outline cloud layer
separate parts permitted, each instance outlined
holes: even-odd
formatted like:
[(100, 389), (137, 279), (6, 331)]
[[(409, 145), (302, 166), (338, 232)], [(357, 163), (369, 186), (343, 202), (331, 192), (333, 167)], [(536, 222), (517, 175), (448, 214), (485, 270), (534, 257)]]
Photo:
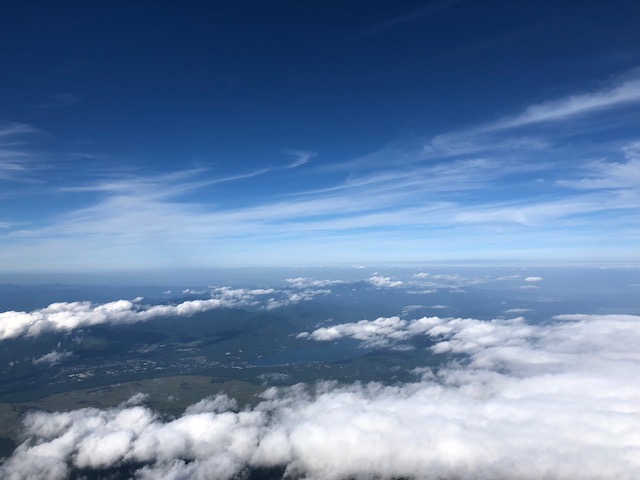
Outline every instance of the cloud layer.
[(530, 325), (520, 318), (509, 320), (443, 319), (433, 317), (410, 321), (393, 318), (351, 325), (354, 333), (375, 324), (380, 329), (368, 337), (397, 342), (412, 335), (429, 335), (434, 341), (433, 352), (459, 354), (438, 370), (422, 369), (419, 382), (395, 386), (321, 383), (314, 390), (300, 385), (284, 389), (269, 388), (256, 408), (237, 411), (229, 397), (208, 398), (191, 407), (178, 419), (163, 419), (146, 407), (126, 405), (103, 411), (91, 408), (62, 413), (31, 413), (25, 418), (25, 441), (0, 469), (3, 478), (64, 478), (71, 468), (102, 468), (140, 462), (147, 465), (136, 472), (139, 478), (170, 478), (230, 479), (251, 467), (285, 466), (292, 478), (327, 479), (357, 478), (558, 479), (636, 479), (640, 474), (640, 359), (637, 348), (640, 337), (640, 317), (628, 315), (563, 315), (546, 324)]
[(273, 289), (234, 289), (226, 286), (212, 289), (210, 299), (185, 301), (176, 305), (141, 305), (142, 297), (132, 300), (120, 300), (99, 305), (88, 301), (54, 303), (45, 308), (29, 312), (19, 311), (9, 311), (0, 313), (0, 340), (24, 336), (33, 336), (52, 331), (69, 331), (79, 328), (102, 324), (122, 324), (142, 322), (155, 318), (176, 316), (185, 317), (217, 308), (256, 307), (271, 309), (310, 300), (316, 296), (327, 294), (329, 290), (316, 290), (308, 289), (292, 291), (288, 290), (277, 291)]

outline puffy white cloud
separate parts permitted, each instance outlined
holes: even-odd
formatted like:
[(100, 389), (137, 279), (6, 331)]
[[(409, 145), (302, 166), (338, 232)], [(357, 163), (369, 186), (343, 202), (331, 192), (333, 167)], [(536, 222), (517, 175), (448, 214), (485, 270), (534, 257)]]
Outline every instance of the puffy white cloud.
[(413, 323), (402, 319), (396, 316), (387, 318), (382, 317), (372, 321), (364, 320), (354, 323), (339, 324), (333, 326), (320, 328), (310, 333), (304, 332), (298, 335), (299, 338), (309, 338), (319, 341), (331, 341), (346, 337), (354, 338), (361, 341), (367, 346), (371, 347), (388, 346), (391, 342), (405, 340), (413, 334), (408, 330)]
[(390, 277), (381, 275), (375, 272), (367, 281), (375, 287), (380, 288), (393, 288), (403, 286), (403, 282), (398, 280), (394, 280)]
[(185, 414), (190, 415), (208, 412), (215, 412), (213, 413), (225, 412), (237, 408), (237, 402), (233, 399), (224, 394), (213, 397), (208, 397), (190, 406), (186, 409)]
[(525, 282), (539, 282), (543, 280), (543, 278), (538, 276), (529, 276), (524, 279)]
[(429, 273), (425, 272), (418, 272), (420, 273), (413, 274), (412, 277), (415, 278), (422, 279), (427, 278), (431, 275)]
[(223, 306), (231, 306), (222, 299), (201, 300), (188, 301), (175, 305), (157, 305), (149, 307), (127, 300), (121, 300), (97, 305), (87, 301), (54, 303), (45, 308), (28, 312), (7, 311), (0, 314), (0, 340), (26, 335), (33, 336), (50, 331), (68, 331), (78, 328), (107, 323), (119, 324), (132, 323), (144, 321), (157, 317), (170, 316), (188, 316), (196, 313)]
[(299, 385), (284, 389), (269, 388), (263, 395), (264, 400), (252, 410), (228, 411), (235, 406), (228, 397), (208, 398), (192, 406), (178, 419), (163, 419), (145, 407), (124, 405), (105, 411), (90, 408), (63, 413), (29, 413), (24, 422), (26, 440), (0, 469), (2, 478), (64, 479), (71, 467), (101, 467), (140, 463), (147, 465), (136, 473), (141, 479), (166, 478), (231, 479), (249, 467), (284, 465), (292, 478), (334, 480), (346, 478), (440, 478), (473, 479), (516, 478), (524, 480), (616, 478), (626, 480), (640, 478), (640, 355), (640, 317), (629, 315), (575, 315), (562, 315), (544, 324), (529, 324), (522, 319), (484, 321), (473, 319), (427, 317), (409, 322), (396, 317), (352, 324), (353, 332), (377, 332), (363, 338), (408, 338), (413, 335), (429, 335), (434, 341), (433, 351), (460, 354), (436, 370), (420, 369), (421, 381), (389, 387), (378, 383), (345, 385), (322, 383), (311, 389)]
[(29, 312), (19, 311), (0, 312), (0, 340), (22, 336), (33, 336), (52, 331), (70, 331), (74, 329), (101, 324), (122, 324), (142, 322), (161, 317), (179, 316), (183, 317), (218, 308), (249, 307), (257, 307), (269, 309), (309, 300), (316, 296), (331, 293), (327, 290), (279, 291), (272, 289), (235, 289), (228, 287), (219, 287), (211, 290), (211, 298), (186, 301), (175, 305), (167, 304), (150, 306), (141, 304), (142, 296), (131, 300), (120, 300), (103, 304), (97, 304), (87, 301), (53, 303), (47, 307)]
[(283, 307), (289, 305), (311, 300), (318, 296), (330, 295), (331, 291), (326, 289), (307, 289), (302, 291), (282, 291), (283, 295), (280, 299), (274, 298), (270, 298), (265, 308), (269, 310)]

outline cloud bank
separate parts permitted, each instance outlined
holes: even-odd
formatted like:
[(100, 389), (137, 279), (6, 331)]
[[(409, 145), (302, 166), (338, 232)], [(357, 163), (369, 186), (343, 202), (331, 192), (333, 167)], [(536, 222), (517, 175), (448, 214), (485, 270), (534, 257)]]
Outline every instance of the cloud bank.
[(53, 303), (47, 307), (29, 312), (19, 311), (8, 311), (0, 313), (0, 340), (25, 336), (35, 336), (46, 332), (65, 331), (102, 324), (126, 324), (142, 322), (156, 318), (177, 316), (186, 317), (199, 313), (218, 308), (258, 307), (268, 309), (273, 309), (292, 304), (310, 300), (319, 295), (328, 294), (329, 290), (301, 290), (291, 291), (287, 290), (277, 291), (273, 289), (235, 289), (228, 287), (213, 288), (210, 299), (184, 301), (176, 305), (141, 305), (142, 297), (132, 300), (119, 300), (102, 304), (97, 304), (87, 301)]
[(395, 317), (350, 325), (354, 333), (375, 325), (378, 332), (369, 336), (397, 342), (414, 335), (428, 335), (434, 339), (433, 352), (459, 354), (438, 370), (420, 369), (421, 381), (396, 386), (322, 383), (312, 389), (299, 385), (284, 389), (269, 388), (256, 408), (237, 411), (234, 402), (226, 397), (208, 398), (188, 408), (180, 418), (164, 419), (147, 407), (126, 405), (108, 410), (89, 408), (63, 413), (29, 413), (24, 422), (26, 440), (0, 469), (3, 478), (62, 479), (74, 468), (103, 468), (130, 464), (140, 479), (163, 478), (231, 479), (254, 467), (284, 466), (290, 478), (326, 479), (363, 478), (550, 479), (634, 479), (640, 476), (640, 370), (640, 317), (629, 315), (563, 315), (546, 324), (530, 325), (520, 318), (508, 320), (442, 319), (435, 316), (406, 322)]

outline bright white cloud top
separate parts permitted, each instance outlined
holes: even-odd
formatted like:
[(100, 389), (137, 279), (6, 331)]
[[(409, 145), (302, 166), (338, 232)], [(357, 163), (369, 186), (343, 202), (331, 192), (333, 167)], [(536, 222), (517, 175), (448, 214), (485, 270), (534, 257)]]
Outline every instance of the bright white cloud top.
[(307, 301), (319, 295), (328, 294), (329, 290), (305, 289), (295, 291), (268, 289), (235, 289), (227, 287), (222, 287), (211, 290), (211, 298), (200, 300), (188, 300), (175, 305), (143, 305), (140, 297), (133, 300), (120, 300), (103, 304), (96, 304), (87, 301), (54, 303), (45, 308), (29, 312), (9, 311), (0, 313), (0, 340), (22, 336), (35, 336), (45, 332), (60, 331), (70, 331), (79, 328), (102, 324), (122, 324), (142, 322), (161, 317), (185, 317), (217, 308), (254, 307), (272, 309), (303, 301)]
[(90, 408), (64, 413), (30, 413), (25, 420), (26, 440), (0, 470), (4, 478), (63, 479), (71, 468), (103, 468), (138, 462), (148, 464), (137, 472), (140, 478), (207, 478), (230, 479), (248, 467), (286, 465), (289, 473), (311, 479), (336, 480), (344, 478), (447, 478), (592, 479), (613, 478), (631, 480), (640, 476), (640, 356), (636, 350), (640, 337), (640, 317), (629, 315), (560, 315), (547, 324), (530, 325), (522, 319), (483, 321), (472, 319), (441, 319), (435, 316), (407, 322), (394, 317), (342, 325), (330, 337), (349, 335), (376, 346), (402, 341), (413, 335), (429, 335), (434, 341), (433, 351), (464, 355), (436, 370), (423, 369), (421, 381), (397, 386), (320, 384), (314, 394), (301, 386), (266, 390), (263, 401), (252, 410), (232, 411), (234, 403), (226, 397), (207, 399), (189, 408), (179, 419), (163, 419), (146, 407), (125, 405), (105, 411)]

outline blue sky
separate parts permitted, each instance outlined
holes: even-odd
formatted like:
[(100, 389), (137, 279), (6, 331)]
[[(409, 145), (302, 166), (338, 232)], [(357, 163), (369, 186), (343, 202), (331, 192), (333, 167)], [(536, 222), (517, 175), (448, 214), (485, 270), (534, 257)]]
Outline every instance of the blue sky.
[(565, 262), (640, 262), (640, 91), (640, 5), (636, 2), (504, 1), (439, 0), (391, 2), (184, 2), (10, 1), (0, 4), (0, 235), (0, 263), (5, 271), (81, 271), (207, 267), (463, 261), (560, 263)]

